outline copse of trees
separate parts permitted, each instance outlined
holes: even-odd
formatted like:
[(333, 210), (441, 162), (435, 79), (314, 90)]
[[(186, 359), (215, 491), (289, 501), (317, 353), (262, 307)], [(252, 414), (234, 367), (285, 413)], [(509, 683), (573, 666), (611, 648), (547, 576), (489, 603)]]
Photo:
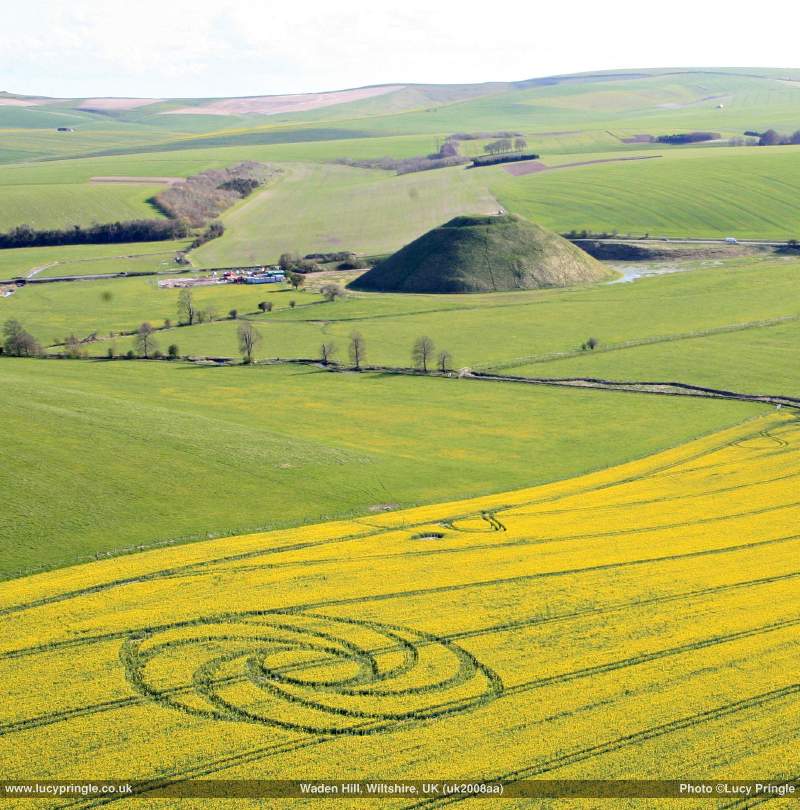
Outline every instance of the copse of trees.
[(339, 298), (345, 297), (346, 293), (343, 287), (337, 283), (332, 282), (321, 285), (320, 292), (325, 300), (329, 302), (335, 301)]
[(246, 197), (262, 184), (260, 181), (252, 177), (235, 177), (220, 184), (218, 188), (222, 190), (235, 192), (240, 197)]
[(762, 146), (783, 145), (800, 145), (800, 129), (789, 135), (784, 135), (779, 133), (773, 129), (769, 129), (759, 135), (758, 145)]
[(328, 263), (345, 261), (351, 258), (355, 258), (355, 254), (350, 251), (337, 251), (333, 252), (313, 253), (306, 254), (303, 258), (306, 260), (323, 263)]
[(472, 163), (472, 167), (488, 166), (496, 164), (539, 159), (540, 155), (537, 153), (515, 152), (508, 153), (473, 157)]
[(514, 151), (521, 151), (527, 148), (527, 142), (525, 138), (521, 136), (517, 136), (513, 140), (509, 137), (503, 137), (495, 141), (487, 143), (484, 150), (491, 155), (502, 154)]
[(95, 224), (85, 227), (77, 225), (68, 228), (54, 229), (35, 229), (27, 225), (20, 225), (6, 232), (0, 232), (0, 248), (16, 248), (81, 244), (108, 244), (170, 240), (184, 238), (189, 235), (189, 226), (183, 220), (132, 220), (101, 224)]
[(698, 131), (693, 132), (669, 134), (670, 135), (661, 135), (656, 137), (655, 141), (659, 143), (677, 145), (717, 140), (721, 138), (721, 133)]
[(305, 284), (305, 275), (289, 270), (284, 273), (286, 280), (296, 291)]
[(297, 254), (291, 253), (282, 253), (279, 259), (279, 267), (286, 275), (295, 274), (305, 275), (311, 273), (321, 272), (322, 269), (317, 262), (307, 257), (301, 259)]
[(207, 228), (192, 241), (189, 249), (194, 249), (201, 246), (209, 241), (222, 236), (225, 230), (224, 225), (221, 221), (215, 220), (209, 224)]
[(269, 179), (275, 170), (264, 164), (251, 161), (246, 161), (224, 169), (211, 169), (189, 177), (183, 181), (173, 184), (152, 198), (152, 202), (169, 218), (177, 220), (185, 220), (193, 227), (202, 227), (218, 216), (223, 211), (239, 200), (247, 196)]
[(344, 270), (357, 269), (363, 269), (367, 267), (368, 263), (351, 251), (337, 251), (339, 252), (317, 253), (306, 254), (302, 259), (314, 262), (320, 271), (322, 268), (316, 263), (338, 263), (338, 269)]
[(513, 147), (512, 139), (507, 138), (501, 138), (501, 139), (488, 143), (484, 146), (486, 153), (493, 155), (505, 153), (512, 151)]
[(29, 333), (25, 330), (20, 322), (15, 319), (10, 319), (5, 321), (2, 332), (3, 336), (2, 352), (7, 355), (21, 357), (28, 357), (40, 355), (42, 351), (41, 346), (37, 340)]

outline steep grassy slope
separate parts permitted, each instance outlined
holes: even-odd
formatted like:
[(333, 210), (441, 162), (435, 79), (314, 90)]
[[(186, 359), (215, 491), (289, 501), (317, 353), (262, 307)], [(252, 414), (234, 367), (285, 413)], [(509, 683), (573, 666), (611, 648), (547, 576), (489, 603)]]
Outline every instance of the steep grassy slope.
[(598, 262), (558, 235), (518, 217), (493, 215), (488, 217), (457, 217), (423, 235), (354, 281), (350, 286), (359, 290), (429, 293), (495, 292), (507, 290), (563, 287), (611, 278), (611, 273)]
[(193, 253), (193, 261), (199, 266), (208, 267), (242, 263), (273, 262), (285, 251), (308, 252), (349, 250), (369, 254), (386, 253), (396, 249), (438, 223), (460, 213), (486, 213), (496, 210), (497, 204), (478, 178), (461, 167), (397, 176), (389, 172), (332, 165), (293, 165), (275, 186), (252, 197), (223, 217), (226, 229), (223, 237), (208, 243)]

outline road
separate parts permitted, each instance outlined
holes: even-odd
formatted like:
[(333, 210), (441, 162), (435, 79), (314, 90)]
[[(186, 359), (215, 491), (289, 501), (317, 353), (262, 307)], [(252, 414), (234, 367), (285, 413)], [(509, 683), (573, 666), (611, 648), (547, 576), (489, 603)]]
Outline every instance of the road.
[(723, 238), (659, 238), (655, 237), (649, 238), (610, 238), (589, 237), (585, 238), (573, 238), (569, 240), (576, 243), (585, 242), (599, 242), (611, 244), (641, 244), (645, 245), (662, 244), (703, 244), (726, 245), (733, 247), (740, 245), (769, 246), (778, 247), (787, 245), (786, 241), (777, 241), (746, 239), (739, 239), (734, 243), (729, 243)]

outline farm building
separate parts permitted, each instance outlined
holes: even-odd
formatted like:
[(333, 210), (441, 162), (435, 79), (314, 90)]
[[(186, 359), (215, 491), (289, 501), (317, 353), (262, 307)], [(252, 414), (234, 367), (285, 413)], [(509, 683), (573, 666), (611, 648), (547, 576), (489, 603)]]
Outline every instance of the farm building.
[(256, 274), (246, 277), (245, 283), (250, 284), (259, 284), (280, 283), (286, 280), (283, 271), (269, 271), (262, 274)]

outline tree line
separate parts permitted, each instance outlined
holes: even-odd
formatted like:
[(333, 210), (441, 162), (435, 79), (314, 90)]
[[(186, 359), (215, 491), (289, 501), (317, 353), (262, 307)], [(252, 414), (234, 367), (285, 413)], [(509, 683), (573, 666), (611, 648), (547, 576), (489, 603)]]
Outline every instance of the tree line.
[(191, 232), (187, 222), (177, 220), (131, 220), (100, 224), (95, 224), (85, 227), (77, 225), (68, 228), (52, 229), (35, 229), (28, 225), (20, 225), (6, 232), (0, 232), (0, 248), (18, 248), (63, 245), (82, 244), (108, 244), (170, 240), (185, 238)]
[(720, 139), (722, 137), (721, 133), (712, 132), (694, 131), (694, 132), (670, 134), (671, 135), (662, 135), (650, 140), (660, 143), (676, 145), (703, 142)]
[(524, 137), (519, 136), (512, 139), (507, 137), (501, 138), (495, 141), (486, 144), (485, 151), (490, 155), (505, 154), (514, 151), (521, 151), (527, 148), (527, 142)]

